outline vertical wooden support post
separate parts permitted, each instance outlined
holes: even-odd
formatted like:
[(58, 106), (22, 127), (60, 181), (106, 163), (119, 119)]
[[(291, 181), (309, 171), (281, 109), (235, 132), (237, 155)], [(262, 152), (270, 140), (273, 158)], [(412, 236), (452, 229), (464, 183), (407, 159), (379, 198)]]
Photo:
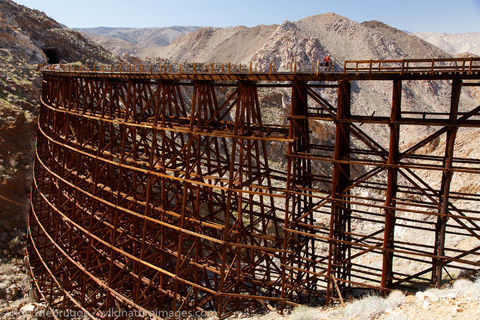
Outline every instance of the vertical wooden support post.
[(401, 119), (401, 107), (402, 81), (397, 79), (393, 81), (392, 107), (389, 126), (390, 128), (389, 154), (387, 164), (392, 166), (388, 167), (388, 171), (385, 207), (385, 221), (383, 247), (383, 261), (381, 281), (381, 288), (390, 287), (392, 283), (393, 259), (393, 252), (391, 251), (394, 247), (395, 209), (396, 201), (395, 199), (398, 187), (398, 168), (394, 166), (399, 162), (399, 143), (400, 125), (398, 121)]
[[(140, 259), (144, 259), (145, 252), (147, 247), (146, 243), (147, 231), (149, 225), (147, 219), (147, 217), (151, 216), (152, 208), (151, 200), (152, 196), (152, 187), (154, 180), (153, 174), (147, 173), (147, 184), (145, 192), (145, 197), (144, 218), (142, 222), (142, 241), (140, 251)], [(155, 158), (155, 151), (157, 147), (157, 131), (156, 127), (158, 123), (159, 118), (159, 114), (158, 109), (160, 108), (155, 108), (154, 124), (154, 128), (152, 130), (151, 150), (149, 156), (148, 165), (150, 170), (155, 170), (154, 162)], [(138, 304), (140, 298), (142, 294), (141, 285), (141, 279), (143, 270), (145, 269), (143, 265), (139, 265), (138, 277), (135, 290), (135, 300)]]
[[(128, 132), (128, 126), (122, 124), (120, 127), (120, 164), (124, 165), (126, 156), (126, 147)], [(117, 190), (115, 194), (115, 204), (119, 208), (122, 201), (123, 181), (125, 178), (125, 169), (120, 166), (117, 185)], [(115, 208), (113, 211), (113, 231), (111, 232), (110, 243), (112, 247), (116, 247), (116, 242), (119, 218), (121, 214), (120, 209)], [(112, 288), (112, 284), (116, 276), (114, 273), (114, 261), (116, 261), (116, 251), (112, 249), (110, 251), (110, 257), (108, 273), (108, 278), (107, 285)], [(130, 111), (132, 111), (132, 107), (131, 82), (129, 81), (127, 85), (127, 99), (125, 107), (126, 109), (124, 121), (127, 122), (129, 119)], [(106, 306), (113, 307), (115, 299), (113, 295), (109, 294), (107, 298)]]
[(437, 219), (435, 236), (434, 253), (435, 257), (432, 262), (433, 266), (432, 273), (432, 281), (438, 288), (441, 284), (442, 270), (445, 260), (441, 257), (444, 256), (444, 251), (446, 227), (448, 217), (446, 216), (449, 212), (448, 206), (449, 202), (449, 196), (450, 186), (453, 174), (452, 167), (455, 141), (458, 128), (456, 124), (457, 120), (459, 102), (460, 98), (462, 82), (460, 79), (453, 79), (452, 84), (451, 104), (450, 108), (449, 121), (452, 125), (447, 129), (447, 133), (445, 153), (443, 161), (443, 166), (444, 170), (442, 176), (442, 180), (440, 194), (440, 202), (441, 206), (439, 212), (440, 214)]
[[(289, 138), (293, 140), (289, 145), (288, 153), (287, 174), (287, 191), (298, 191), (305, 194), (304, 188), (311, 189), (312, 184), (311, 169), (311, 160), (309, 159), (294, 157), (300, 153), (304, 154), (310, 152), (309, 143), (308, 106), (307, 101), (307, 86), (305, 82), (292, 82), (291, 103), (289, 125)], [(290, 235), (288, 231), (284, 231), (284, 242), (283, 244), (285, 251), (292, 250), (292, 255), (288, 256), (284, 253), (284, 261), (283, 266), (298, 264), (296, 267), (303, 269), (310, 269), (310, 261), (314, 261), (314, 245), (313, 238), (304, 236), (298, 234)], [(301, 195), (292, 193), (288, 194), (285, 206), (285, 228), (304, 229), (296, 225), (297, 219), (312, 207), (312, 198), (307, 195)], [(303, 276), (308, 276), (302, 272), (291, 272), (291, 275), (282, 267), (282, 298), (286, 299), (289, 293), (285, 292), (286, 287), (295, 287), (289, 284), (304, 282)], [(301, 219), (308, 224), (313, 224), (313, 212)], [(299, 290), (297, 293), (301, 295), (303, 286), (297, 286)], [(310, 230), (300, 230), (306, 232), (313, 232)], [(313, 284), (305, 283), (306, 287)]]
[[(331, 202), (331, 210), (329, 234), (329, 253), (328, 257), (327, 282), (326, 304), (329, 305), (331, 297), (335, 290), (332, 281), (332, 274), (338, 279), (346, 279), (350, 273), (350, 268), (348, 259), (349, 251), (348, 245), (342, 244), (337, 240), (346, 240), (345, 231), (349, 230), (350, 222), (350, 209), (348, 204), (341, 202), (347, 198), (344, 194), (344, 190), (350, 185), (350, 165), (337, 161), (347, 159), (350, 152), (350, 123), (341, 121), (350, 118), (350, 98), (351, 86), (348, 80), (339, 81), (337, 106), (335, 143), (334, 148), (334, 164), (332, 177)], [(342, 282), (341, 286), (344, 287), (346, 283)]]
[(246, 82), (238, 82), (238, 98), (235, 108), (235, 114), (232, 143), (230, 155), (228, 187), (227, 199), (225, 211), (225, 218), (223, 236), (222, 240), (225, 242), (221, 248), (221, 260), (220, 279), (218, 287), (217, 310), (217, 317), (222, 320), (222, 314), (228, 301), (222, 294), (225, 289), (225, 284), (228, 276), (227, 267), (231, 265), (232, 255), (232, 247), (226, 244), (230, 241), (231, 233), (236, 226), (233, 220), (235, 211), (237, 211), (238, 219), (242, 221), (242, 210), (241, 212), (243, 193), (234, 191), (231, 189), (241, 189), (241, 184), (244, 173), (241, 166), (237, 167), (237, 163), (243, 163), (243, 159), (246, 157), (243, 142), (238, 136), (245, 133), (245, 132), (251, 124), (252, 99), (256, 94), (256, 88), (254, 83)]

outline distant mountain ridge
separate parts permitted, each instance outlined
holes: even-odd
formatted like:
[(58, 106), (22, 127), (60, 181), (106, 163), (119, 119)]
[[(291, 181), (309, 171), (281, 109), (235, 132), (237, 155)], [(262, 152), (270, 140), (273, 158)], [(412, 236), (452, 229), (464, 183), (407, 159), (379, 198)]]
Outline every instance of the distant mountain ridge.
[[(165, 27), (143, 28), (114, 27), (74, 28), (85, 36), (109, 50), (117, 54), (122, 54), (126, 53), (144, 58), (154, 56), (170, 56), (180, 58), (180, 54), (175, 54), (175, 48), (166, 48), (178, 40), (183, 44), (176, 45), (185, 48), (190, 45), (192, 50), (202, 47), (202, 53), (199, 58), (208, 56), (205, 51), (216, 51), (217, 46), (235, 46), (236, 41), (253, 42), (256, 47), (261, 45), (267, 33), (271, 34), (281, 25), (261, 25), (250, 28), (241, 26), (221, 28), (216, 27), (178, 26)], [(410, 35), (404, 38), (411, 43), (413, 49), (418, 48), (417, 43), (412, 36), (417, 37), (439, 48), (449, 54), (454, 55), (467, 52), (480, 55), (480, 32), (451, 34), (430, 32), (414, 33), (393, 28), (379, 21), (367, 21), (359, 24), (372, 29), (377, 29), (382, 27), (384, 31), (392, 32), (397, 35), (395, 39), (400, 41), (399, 35)], [(249, 56), (248, 52), (253, 48), (247, 44), (247, 48), (242, 45), (239, 49), (243, 53), (227, 54), (232, 49), (228, 48), (224, 56), (236, 62), (241, 57)], [(317, 15), (294, 22), (285, 21), (284, 23), (300, 25), (304, 22), (323, 15)], [(186, 43), (208, 39), (208, 43), (191, 44)], [(212, 54), (212, 58), (222, 58), (222, 55)], [(421, 49), (417, 51), (417, 55), (422, 55)], [(184, 56), (189, 56), (188, 52), (183, 52)], [(228, 35), (232, 36), (227, 40)]]
[(451, 54), (457, 54), (469, 52), (480, 56), (480, 32), (462, 33), (452, 34), (429, 32), (425, 32), (423, 33), (414, 33), (414, 35), (427, 41), (447, 52)]
[(108, 27), (82, 28), (73, 29), (80, 32), (85, 36), (117, 54), (128, 54), (140, 56), (148, 56), (151, 48), (161, 47), (169, 45), (172, 41), (181, 36), (199, 29), (201, 27), (191, 26), (173, 26), (169, 27), (143, 28)]
[(113, 38), (117, 38), (131, 43), (148, 47), (157, 46), (162, 46), (170, 44), (173, 40), (182, 35), (196, 30), (200, 28), (195, 26), (172, 26), (170, 27), (137, 28), (128, 28), (120, 27), (122, 28), (108, 27), (86, 28), (77, 28), (75, 30)]

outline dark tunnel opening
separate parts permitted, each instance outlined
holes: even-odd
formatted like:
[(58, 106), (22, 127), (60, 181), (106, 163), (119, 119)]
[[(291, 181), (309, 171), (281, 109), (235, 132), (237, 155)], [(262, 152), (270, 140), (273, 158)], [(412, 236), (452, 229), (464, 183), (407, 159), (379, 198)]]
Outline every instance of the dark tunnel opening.
[(55, 48), (50, 47), (46, 48), (43, 48), (43, 52), (44, 52), (47, 58), (47, 63), (50, 64), (57, 64), (61, 61), (60, 60), (57, 49)]

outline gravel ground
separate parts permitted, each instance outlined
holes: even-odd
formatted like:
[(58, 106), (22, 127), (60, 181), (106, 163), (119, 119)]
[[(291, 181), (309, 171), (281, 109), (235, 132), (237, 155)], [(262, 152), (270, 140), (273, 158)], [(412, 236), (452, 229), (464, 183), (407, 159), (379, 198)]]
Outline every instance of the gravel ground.
[[(275, 311), (259, 316), (247, 316), (239, 312), (230, 319), (257, 320), (362, 320), (366, 319), (385, 320), (436, 320), (455, 319), (476, 320), (480, 319), (480, 279), (473, 281), (461, 279), (443, 289), (431, 289), (411, 295), (405, 296), (401, 291), (394, 291), (387, 297), (369, 296), (362, 299), (346, 303), (345, 307), (314, 308), (300, 307), (293, 310), (290, 314), (282, 315)], [(216, 319), (212, 315), (209, 319)]]
[(0, 233), (0, 319), (34, 319), (33, 311), (39, 308), (40, 304), (34, 305), (34, 295), (32, 290), (30, 278), (28, 274), (25, 256), (25, 233), (21, 230), (14, 230), (8, 233)]
[[(312, 308), (303, 306), (281, 315), (278, 311), (273, 311), (260, 315), (253, 315), (242, 312), (237, 313), (228, 319), (259, 320), (360, 320), (366, 319), (387, 320), (437, 320), (451, 319), (480, 320), (480, 278), (475, 281), (460, 279), (442, 289), (431, 289), (411, 295), (405, 296), (401, 291), (394, 291), (387, 297), (369, 296), (347, 303), (344, 307)], [(24, 320), (43, 319), (37, 315), (46, 308), (45, 304), (40, 303), (35, 299), (24, 258), (16, 256), (1, 260), (0, 269), (0, 320), (13, 319)], [(207, 312), (207, 320), (217, 319), (214, 312)]]

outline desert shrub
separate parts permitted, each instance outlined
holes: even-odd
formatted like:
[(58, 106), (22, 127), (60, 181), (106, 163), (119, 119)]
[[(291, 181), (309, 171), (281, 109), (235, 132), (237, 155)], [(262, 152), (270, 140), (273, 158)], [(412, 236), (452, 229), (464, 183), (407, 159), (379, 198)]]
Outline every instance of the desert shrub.
[(387, 298), (383, 298), (378, 296), (372, 295), (366, 297), (360, 300), (358, 300), (350, 304), (345, 307), (344, 314), (346, 318), (355, 318), (366, 319), (374, 317), (374, 316), (382, 313), (386, 310), (402, 304), (405, 298), (402, 292), (398, 291), (393, 291)]
[(319, 311), (313, 308), (311, 308), (304, 306), (299, 306), (294, 309), (291, 314), (290, 319), (291, 320), (314, 320), (319, 319)]

